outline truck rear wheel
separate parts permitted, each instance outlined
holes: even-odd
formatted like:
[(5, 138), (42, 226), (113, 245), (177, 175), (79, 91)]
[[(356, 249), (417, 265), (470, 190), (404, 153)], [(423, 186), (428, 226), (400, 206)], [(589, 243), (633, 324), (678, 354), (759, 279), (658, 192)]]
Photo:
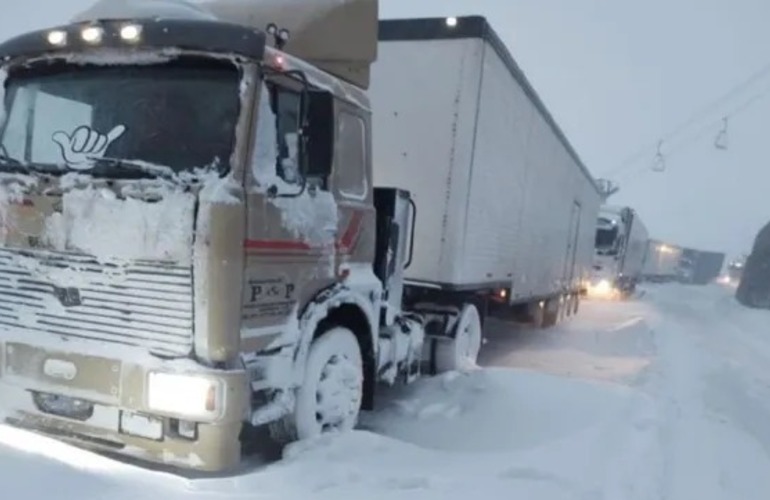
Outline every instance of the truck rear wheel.
[(482, 330), (480, 314), (477, 308), (471, 304), (465, 304), (461, 311), (454, 329), (452, 338), (438, 343), (435, 355), (435, 366), (438, 373), (451, 371), (466, 370), (476, 366), (477, 361), (482, 341)]
[(327, 432), (352, 430), (357, 424), (363, 397), (363, 364), (361, 350), (355, 335), (348, 328), (336, 327), (326, 332), (312, 342), (308, 356), (302, 385), (298, 388), (294, 412), (278, 422), (271, 424), (270, 428), (272, 437), (279, 442), (308, 439)]
[(542, 328), (549, 328), (555, 326), (559, 322), (561, 306), (559, 298), (551, 298), (546, 301), (544, 308), (543, 315)]

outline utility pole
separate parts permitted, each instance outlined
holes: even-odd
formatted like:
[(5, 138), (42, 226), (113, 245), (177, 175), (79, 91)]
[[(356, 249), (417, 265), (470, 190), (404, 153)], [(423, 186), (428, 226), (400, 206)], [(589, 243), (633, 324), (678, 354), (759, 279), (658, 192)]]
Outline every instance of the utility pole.
[(596, 180), (598, 186), (601, 194), (603, 204), (613, 195), (618, 192), (620, 188), (617, 184), (613, 182), (608, 179), (601, 178)]

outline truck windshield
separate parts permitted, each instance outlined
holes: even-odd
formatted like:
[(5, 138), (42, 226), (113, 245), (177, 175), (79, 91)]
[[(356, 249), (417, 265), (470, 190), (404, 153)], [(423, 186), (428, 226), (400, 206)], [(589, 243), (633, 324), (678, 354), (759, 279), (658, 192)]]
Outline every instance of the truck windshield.
[(618, 227), (613, 227), (611, 228), (599, 228), (596, 233), (595, 242), (595, 247), (600, 250), (607, 250), (613, 248), (618, 234)]
[(155, 65), (89, 65), (57, 63), (20, 68), (11, 71), (6, 82), (5, 105), (5, 120), (0, 131), (0, 170), (30, 169), (54, 172), (73, 170), (111, 177), (149, 176), (147, 164), (167, 167), (175, 172), (213, 165), (227, 171), (235, 139), (235, 127), (239, 110), (239, 71), (231, 64), (194, 59)]

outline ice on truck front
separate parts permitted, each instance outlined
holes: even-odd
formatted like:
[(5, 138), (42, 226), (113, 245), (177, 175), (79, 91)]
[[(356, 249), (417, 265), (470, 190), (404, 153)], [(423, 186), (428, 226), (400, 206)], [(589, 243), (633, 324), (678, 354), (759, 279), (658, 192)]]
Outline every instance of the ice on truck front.
[[(207, 227), (241, 220), (243, 208), (237, 201), (224, 207), (215, 197), (204, 198), (208, 184), (234, 178), (247, 146), (242, 133), (245, 71), (254, 77), (265, 50), (265, 34), (248, 28), (201, 19), (136, 19), (78, 23), (25, 34), (0, 44), (4, 90), (0, 148), (0, 417), (10, 423), (76, 442), (159, 461), (213, 470), (229, 467), (240, 459), (239, 431), (250, 404), (246, 376), (238, 364), (239, 338), (229, 310), (240, 305), (240, 289), (216, 285), (228, 246), (209, 237)], [(211, 295), (201, 286), (217, 289)]]

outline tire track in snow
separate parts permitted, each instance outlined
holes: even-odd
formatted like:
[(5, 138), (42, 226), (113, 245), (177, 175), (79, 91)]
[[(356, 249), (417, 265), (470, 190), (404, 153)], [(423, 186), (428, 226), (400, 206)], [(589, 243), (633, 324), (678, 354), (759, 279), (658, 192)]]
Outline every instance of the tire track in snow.
[[(767, 491), (770, 486), (763, 478), (766, 474), (750, 466), (758, 461), (768, 466), (765, 454), (741, 427), (732, 427), (713, 410), (714, 393), (731, 398), (734, 404), (741, 405), (740, 396), (745, 396), (746, 388), (740, 384), (724, 384), (726, 362), (715, 349), (713, 334), (723, 323), (711, 304), (676, 300), (655, 300), (655, 305), (662, 314), (662, 321), (656, 327), (655, 337), (659, 352), (659, 359), (656, 371), (647, 387), (658, 399), (662, 409), (662, 420), (659, 434), (660, 444), (661, 483), (659, 490), (661, 499), (731, 499), (766, 498), (760, 491)], [(754, 408), (749, 411), (753, 416), (759, 410), (762, 415), (767, 412)], [(753, 484), (756, 488), (745, 490), (743, 484)]]

